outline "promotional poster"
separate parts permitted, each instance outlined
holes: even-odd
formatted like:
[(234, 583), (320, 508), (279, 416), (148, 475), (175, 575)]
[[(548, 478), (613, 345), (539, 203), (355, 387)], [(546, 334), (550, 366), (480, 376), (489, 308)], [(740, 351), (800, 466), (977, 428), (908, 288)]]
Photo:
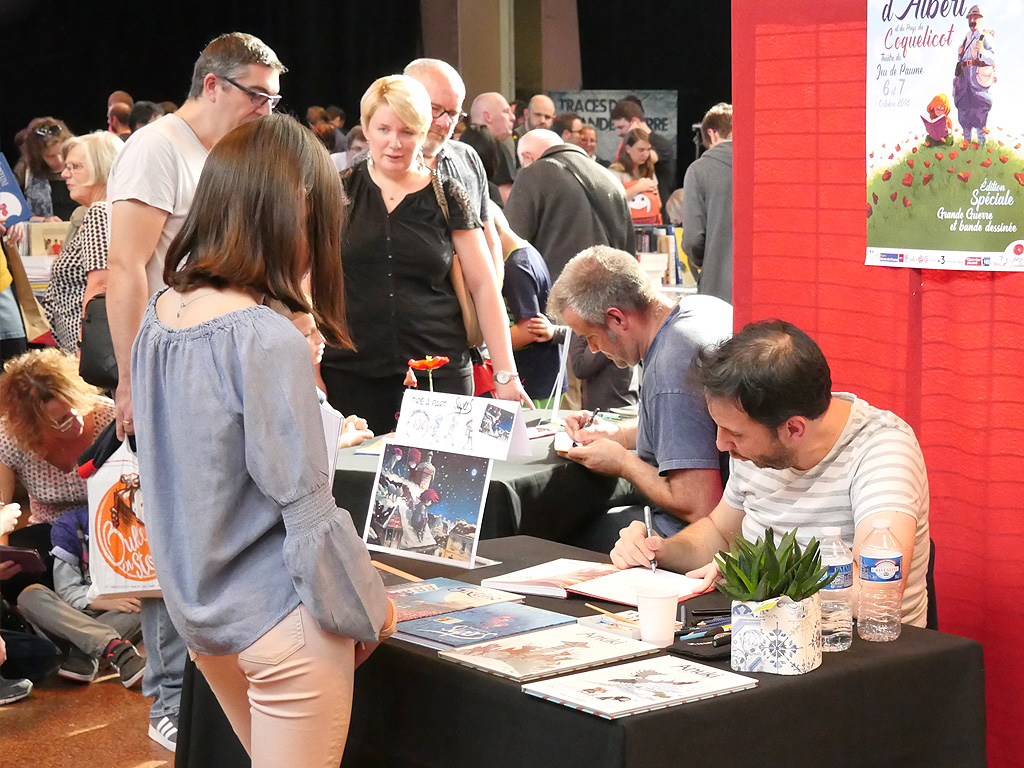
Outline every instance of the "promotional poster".
[(977, 4), (960, 0), (869, 0), (867, 34), (866, 199), (868, 265), (979, 271), (1024, 271), (1024, 101), (1020, 97), (1024, 76), (1024, 46), (1018, 38), (1024, 17), (1022, 0), (999, 0)]

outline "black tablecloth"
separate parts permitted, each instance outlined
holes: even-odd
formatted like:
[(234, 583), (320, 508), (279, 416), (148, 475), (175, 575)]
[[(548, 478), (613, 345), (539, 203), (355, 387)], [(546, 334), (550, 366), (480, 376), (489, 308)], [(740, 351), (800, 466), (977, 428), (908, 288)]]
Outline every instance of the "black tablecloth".
[[(567, 459), (558, 456), (553, 449), (553, 436), (530, 440), (531, 457), (510, 456), (507, 461), (494, 461), (481, 529), (481, 539), (488, 539), (518, 535), (528, 535), (560, 542), (571, 542), (594, 518), (613, 506), (638, 503), (640, 498), (632, 484), (622, 479), (598, 475)], [(350, 511), (358, 531), (362, 534), (380, 456), (356, 454), (356, 447), (339, 451), (333, 487), (334, 496), (339, 506)], [(532, 415), (527, 421), (535, 424), (541, 417)]]
[[(793, 678), (756, 673), (758, 688), (611, 722), (523, 694), (519, 684), (439, 659), (435, 651), (393, 640), (383, 644), (357, 672), (352, 722), (343, 766), (529, 768), (560, 766), (664, 768), (714, 763), (733, 768), (779, 766), (976, 768), (985, 765), (985, 722), (982, 647), (972, 640), (906, 626), (897, 642), (878, 644), (855, 640), (847, 652), (825, 654), (820, 669)], [(188, 665), (176, 766), (190, 768), (247, 766), (247, 760), (204, 680)], [(453, 571), (443, 565), (381, 556), (383, 560), (425, 577), (444, 575), (470, 582), (559, 557), (602, 560), (602, 555), (523, 536), (481, 543), (481, 553), (503, 564), (470, 572)], [(527, 603), (573, 615), (589, 614), (581, 599), (561, 600), (529, 597)], [(690, 607), (724, 600), (714, 593), (687, 602)], [(728, 668), (728, 660), (711, 663)]]

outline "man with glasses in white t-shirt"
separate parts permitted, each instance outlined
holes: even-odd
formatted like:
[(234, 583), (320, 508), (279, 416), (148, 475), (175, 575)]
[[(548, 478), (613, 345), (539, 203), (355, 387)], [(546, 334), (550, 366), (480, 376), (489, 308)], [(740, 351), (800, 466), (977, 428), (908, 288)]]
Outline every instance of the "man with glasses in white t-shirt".
[[(150, 297), (163, 286), (164, 259), (169, 245), (183, 225), (208, 154), (221, 138), (242, 123), (271, 113), (279, 101), (279, 76), (287, 71), (272, 49), (255, 36), (236, 32), (220, 36), (208, 44), (195, 64), (188, 100), (177, 112), (164, 116), (134, 133), (113, 165), (107, 182), (110, 222), (107, 295), (108, 316), (119, 376), (114, 402), (118, 438), (133, 434), (130, 364), (132, 346)], [(155, 699), (150, 712), (149, 736), (169, 750), (175, 749), (185, 649), (160, 599), (143, 599), (143, 633), (149, 653), (142, 693)]]

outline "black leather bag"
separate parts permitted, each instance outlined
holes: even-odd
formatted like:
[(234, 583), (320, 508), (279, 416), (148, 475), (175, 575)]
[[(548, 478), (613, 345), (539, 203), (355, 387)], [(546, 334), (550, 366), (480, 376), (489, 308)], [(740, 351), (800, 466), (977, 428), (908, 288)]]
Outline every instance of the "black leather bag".
[(93, 385), (112, 392), (116, 388), (118, 380), (118, 369), (109, 328), (105, 293), (93, 297), (86, 305), (82, 322), (82, 335), (79, 373), (84, 380)]

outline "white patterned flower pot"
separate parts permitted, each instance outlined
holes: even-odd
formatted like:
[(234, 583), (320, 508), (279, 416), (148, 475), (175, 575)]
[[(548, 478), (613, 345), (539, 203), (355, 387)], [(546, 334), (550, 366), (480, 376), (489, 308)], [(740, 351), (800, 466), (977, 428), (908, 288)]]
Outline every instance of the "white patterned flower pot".
[(764, 672), (787, 675), (803, 674), (817, 668), (822, 660), (820, 594), (815, 594), (797, 603), (787, 597), (759, 602), (732, 601), (731, 669), (741, 672)]

